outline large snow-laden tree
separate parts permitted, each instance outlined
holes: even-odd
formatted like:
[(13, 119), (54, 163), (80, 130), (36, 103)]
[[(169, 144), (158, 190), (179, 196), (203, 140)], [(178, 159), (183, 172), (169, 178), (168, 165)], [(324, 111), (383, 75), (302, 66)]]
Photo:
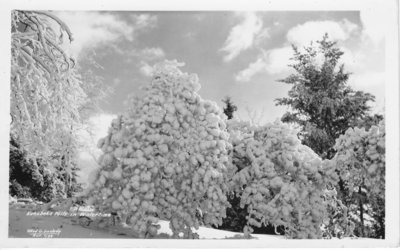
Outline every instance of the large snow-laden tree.
[(99, 160), (101, 168), (93, 174), (90, 187), (87, 194), (90, 198), (90, 203), (102, 210), (117, 211), (126, 221), (141, 238), (148, 234), (153, 235), (157, 233), (157, 228), (154, 224), (159, 219), (169, 220), (174, 237), (194, 238), (198, 236), (191, 231), (202, 223), (206, 225), (221, 225), (228, 204), (226, 194), (228, 190), (228, 151), (230, 147), (223, 113), (216, 103), (204, 100), (196, 93), (200, 87), (197, 76), (180, 72), (177, 61), (167, 61), (156, 66), (152, 82), (144, 88), (146, 94), (141, 98), (133, 98), (130, 103), (128, 113), (113, 121), (107, 137), (100, 140), (98, 145), (104, 153)]
[[(285, 236), (289, 238), (323, 238), (322, 226), (330, 221), (329, 207), (337, 206), (332, 202), (335, 196), (332, 189), (338, 177), (332, 164), (325, 164), (309, 147), (302, 145), (297, 136), (298, 131), (282, 123), (278, 122), (261, 126), (252, 126), (247, 122), (229, 120), (228, 125), (230, 133), (230, 140), (233, 146), (232, 162), (238, 171), (231, 180), (232, 189), (240, 198), (241, 207), (247, 206), (247, 226), (243, 229), (247, 235), (253, 231), (252, 227), (259, 227), (270, 224), (277, 226), (285, 226)], [(345, 217), (340, 221), (343, 231), (343, 235), (352, 231)]]
[[(26, 157), (31, 160), (32, 168), (37, 168), (38, 160), (45, 163), (47, 170), (57, 173), (64, 182), (65, 186), (63, 191), (65, 195), (71, 190), (74, 180), (76, 150), (78, 146), (77, 131), (82, 128), (84, 119), (81, 115), (84, 109), (93, 105), (95, 101), (90, 93), (97, 84), (92, 81), (83, 82), (74, 60), (65, 51), (65, 46), (73, 40), (71, 31), (65, 23), (50, 12), (34, 11), (24, 11), (16, 10), (11, 12), (11, 106), (10, 110), (11, 120), (11, 136), (26, 153)], [(97, 88), (100, 94), (102, 88)]]
[(367, 130), (363, 128), (350, 128), (345, 133), (336, 140), (335, 149), (337, 152), (335, 156), (332, 160), (332, 164), (335, 165), (348, 192), (348, 196), (343, 197), (357, 226), (357, 235), (364, 237), (385, 238), (385, 128), (384, 119), (377, 125), (373, 125)]

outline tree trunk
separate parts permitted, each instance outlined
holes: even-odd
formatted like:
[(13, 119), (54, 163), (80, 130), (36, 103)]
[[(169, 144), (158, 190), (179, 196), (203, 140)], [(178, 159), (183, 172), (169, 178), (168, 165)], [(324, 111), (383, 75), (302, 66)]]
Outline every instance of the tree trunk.
[(339, 177), (339, 181), (338, 183), (339, 187), (338, 194), (338, 198), (343, 202), (346, 207), (349, 207), (347, 196), (348, 196), (345, 186), (345, 184), (340, 175), (340, 172), (336, 169), (335, 171)]
[(363, 204), (362, 197), (361, 186), (359, 186), (358, 195), (359, 193), (359, 204), (360, 214), (361, 230), (361, 236), (364, 237), (365, 237), (364, 226), (364, 220), (363, 216), (364, 216)]

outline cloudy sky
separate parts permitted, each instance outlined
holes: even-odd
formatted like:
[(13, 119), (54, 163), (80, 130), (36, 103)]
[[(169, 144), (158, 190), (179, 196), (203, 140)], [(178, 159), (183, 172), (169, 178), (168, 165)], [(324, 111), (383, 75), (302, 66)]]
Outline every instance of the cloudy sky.
[(286, 96), (289, 86), (275, 81), (288, 75), (290, 71), (288, 65), (292, 52), (289, 44), (295, 44), (301, 47), (313, 40), (319, 40), (326, 31), (345, 52), (343, 59), (347, 70), (354, 73), (349, 81), (353, 88), (367, 91), (377, 96), (378, 105), (382, 106), (384, 94), (384, 51), (383, 32), (374, 16), (355, 11), (327, 12), (316, 12), (294, 11), (278, 12), (273, 12), (61, 12), (55, 13), (69, 25), (74, 35), (70, 50), (76, 57), (85, 57), (95, 52), (95, 60), (103, 67), (95, 72), (104, 78), (105, 82), (115, 87), (115, 93), (109, 97), (102, 107), (105, 113), (114, 114), (124, 111), (124, 101), (130, 93), (140, 94), (139, 86), (150, 82), (152, 65), (160, 60), (173, 59), (186, 63), (182, 70), (198, 74), (202, 86), (200, 93), (203, 98), (214, 100), (222, 105), (221, 99), (228, 94), (239, 107), (238, 115), (244, 119), (248, 118), (248, 110), (260, 112), (264, 110), (263, 122), (272, 121), (281, 116), (286, 108), (274, 106), (274, 99)]
[(95, 140), (105, 135), (111, 118), (125, 110), (124, 101), (131, 94), (141, 95), (139, 87), (151, 81), (152, 66), (158, 61), (175, 59), (186, 64), (181, 70), (198, 74), (202, 87), (199, 94), (204, 98), (215, 101), (222, 107), (222, 99), (229, 95), (239, 108), (237, 116), (242, 119), (250, 119), (258, 123), (270, 122), (280, 118), (288, 108), (275, 106), (274, 99), (286, 96), (290, 86), (276, 81), (287, 76), (292, 71), (288, 66), (292, 54), (291, 43), (300, 47), (308, 45), (311, 41), (320, 40), (325, 32), (335, 40), (345, 53), (342, 61), (348, 71), (353, 73), (349, 82), (354, 89), (368, 91), (376, 96), (376, 103), (372, 105), (375, 111), (382, 112), (384, 106), (385, 62), (384, 31), (376, 13), (353, 11), (279, 11), (257, 12), (215, 12), (56, 12), (55, 14), (69, 26), (75, 38), (68, 50), (78, 59), (92, 56), (101, 67), (95, 70), (96, 74), (103, 77), (105, 82), (114, 87), (114, 93), (101, 105), (104, 113), (92, 118), (93, 123), (97, 126)]

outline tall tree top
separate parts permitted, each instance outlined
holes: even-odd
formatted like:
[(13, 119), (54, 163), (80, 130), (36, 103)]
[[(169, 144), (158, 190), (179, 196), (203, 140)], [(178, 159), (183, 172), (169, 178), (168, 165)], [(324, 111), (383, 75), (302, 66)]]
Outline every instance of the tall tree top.
[(334, 140), (343, 133), (358, 120), (362, 120), (367, 116), (370, 109), (367, 103), (375, 99), (373, 95), (359, 91), (354, 91), (347, 83), (351, 73), (344, 71), (344, 64), (340, 63), (340, 59), (343, 53), (337, 46), (336, 42), (330, 41), (327, 34), (326, 34), (321, 41), (317, 41), (316, 45), (311, 43), (310, 46), (300, 49), (293, 45), (294, 55), (292, 59), (293, 63), (289, 66), (293, 68), (296, 72), (279, 81), (293, 85), (288, 93), (288, 97), (280, 98), (276, 99), (276, 105), (285, 105), (290, 107), (291, 111), (286, 113), (281, 120), (285, 122), (292, 122), (300, 124), (303, 128), (303, 142), (311, 147), (320, 155), (324, 153), (334, 144)]
[(228, 120), (233, 118), (233, 113), (237, 110), (237, 106), (231, 101), (231, 97), (227, 96), (222, 100), (224, 102), (226, 106), (224, 108), (224, 113), (228, 118)]

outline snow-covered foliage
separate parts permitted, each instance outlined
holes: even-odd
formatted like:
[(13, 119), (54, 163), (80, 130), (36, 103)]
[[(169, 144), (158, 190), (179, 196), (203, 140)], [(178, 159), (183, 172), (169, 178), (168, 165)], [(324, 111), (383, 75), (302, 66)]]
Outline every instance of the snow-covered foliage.
[[(67, 27), (58, 19), (48, 13), (23, 11), (12, 11), (12, 41), (11, 52), (12, 56), (11, 69), (11, 113), (12, 121), (11, 128), (28, 152), (34, 156), (52, 155), (56, 150), (60, 155), (70, 151), (70, 146), (73, 142), (71, 128), (75, 128), (80, 121), (79, 108), (85, 101), (86, 96), (81, 86), (81, 82), (77, 73), (74, 69), (74, 61), (66, 55), (61, 47), (65, 33), (71, 36)], [(53, 22), (59, 22), (57, 31)]]
[(57, 172), (65, 182), (65, 195), (73, 184), (73, 171), (72, 167), (78, 143), (75, 131), (83, 124), (80, 115), (80, 109), (88, 100), (81, 81), (80, 76), (76, 69), (74, 60), (67, 55), (62, 46), (66, 34), (71, 42), (73, 37), (67, 26), (59, 19), (48, 12), (32, 11), (12, 11), (11, 17), (11, 105), (10, 110), (11, 120), (11, 136), (20, 143), (22, 149), (26, 150), (28, 159), (33, 159), (32, 164), (37, 166), (37, 158), (46, 163), (46, 171)]
[(230, 140), (233, 146), (233, 164), (239, 169), (233, 178), (231, 184), (236, 194), (241, 197), (241, 207), (248, 205), (247, 225), (244, 229), (244, 233), (252, 233), (252, 227), (260, 227), (264, 224), (283, 225), (286, 231), (285, 235), (290, 238), (322, 238), (321, 226), (328, 216), (327, 203), (330, 194), (327, 186), (332, 186), (337, 180), (334, 166), (330, 164), (323, 164), (322, 160), (309, 148), (303, 145), (297, 137), (298, 132), (287, 125), (279, 122), (262, 126), (252, 126), (246, 122), (230, 120), (227, 127), (230, 132)]
[[(332, 160), (332, 164), (335, 165), (340, 176), (348, 193), (347, 197), (343, 197), (347, 202), (353, 216), (361, 229), (360, 235), (374, 237), (384, 235), (385, 173), (385, 124), (383, 119), (379, 124), (373, 126), (367, 130), (364, 128), (351, 128), (347, 130), (345, 134), (341, 136), (336, 140), (335, 149), (337, 152), (335, 156)], [(367, 223), (367, 218), (374, 218), (373, 225)]]
[(92, 176), (92, 185), (89, 193), (90, 201), (100, 209), (117, 211), (143, 238), (148, 233), (157, 234), (156, 222), (159, 218), (168, 220), (175, 237), (193, 238), (197, 237), (192, 228), (198, 229), (201, 220), (206, 225), (221, 225), (228, 204), (226, 196), (228, 189), (227, 181), (228, 151), (232, 146), (227, 142), (229, 136), (221, 109), (213, 102), (203, 100), (197, 93), (200, 88), (197, 76), (181, 72), (178, 67), (182, 65), (173, 60), (156, 65), (152, 83), (144, 88), (145, 92), (143, 98), (132, 98), (128, 112), (113, 121), (108, 136), (99, 141), (98, 146), (104, 153), (98, 161), (102, 168)]
[[(326, 189), (324, 197), (327, 211), (327, 216), (324, 220), (324, 222), (322, 226), (323, 238), (329, 238), (327, 239), (335, 238), (339, 238), (339, 239), (344, 237), (353, 236), (355, 225), (349, 217), (350, 214), (348, 209), (339, 198), (336, 189)], [(331, 164), (330, 161), (325, 160), (322, 164)]]
[(346, 131), (346, 133), (338, 138), (335, 145), (335, 149), (337, 152), (333, 160), (334, 160), (342, 178), (348, 186), (350, 192), (357, 192), (359, 185), (368, 190), (367, 195), (384, 197), (385, 193), (385, 130), (384, 121), (381, 121), (378, 126), (373, 126), (367, 131), (363, 128), (351, 128)]
[[(56, 193), (68, 196), (76, 191), (76, 156), (79, 147), (83, 146), (78, 134), (85, 128), (85, 120), (89, 113), (96, 111), (97, 103), (105, 96), (106, 91), (101, 80), (89, 71), (82, 73), (77, 62), (66, 53), (68, 44), (73, 41), (72, 34), (67, 25), (51, 12), (14, 10), (11, 14), (11, 100), (10, 114), (11, 118), (10, 132), (12, 139), (18, 143), (20, 149), (26, 152), (26, 157), (31, 169), (24, 171), (38, 173), (37, 169), (42, 169), (56, 175), (54, 180), (59, 180), (62, 185), (50, 184)], [(40, 183), (46, 174), (41, 173), (34, 176), (36, 182)], [(47, 186), (43, 184), (36, 187), (40, 189)]]

